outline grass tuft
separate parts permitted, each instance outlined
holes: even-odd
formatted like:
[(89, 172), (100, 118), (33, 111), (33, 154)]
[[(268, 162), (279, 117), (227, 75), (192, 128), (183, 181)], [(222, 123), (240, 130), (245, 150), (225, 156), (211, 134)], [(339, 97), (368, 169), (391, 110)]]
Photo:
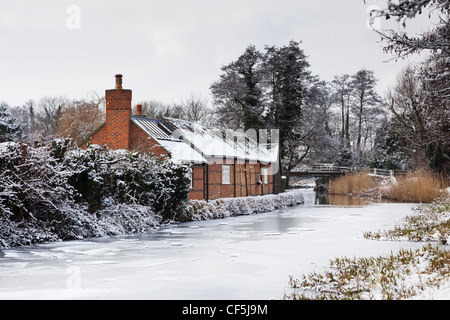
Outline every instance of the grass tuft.
[(401, 250), (396, 254), (385, 256), (365, 258), (340, 258), (330, 261), (330, 270), (323, 273), (325, 274), (314, 273), (303, 275), (302, 279), (294, 279), (291, 275), (289, 279), (289, 285), (292, 290), (290, 294), (285, 294), (283, 299), (290, 300), (390, 300), (407, 299), (418, 295), (429, 287), (438, 287), (443, 281), (447, 280), (450, 274), (450, 251), (436, 247), (429, 244), (421, 249), (413, 250)]
[(365, 238), (375, 240), (407, 241), (418, 242), (428, 241), (439, 242), (446, 244), (450, 235), (450, 198), (445, 199), (441, 199), (431, 204), (423, 204), (415, 208), (414, 209), (414, 214), (406, 217), (402, 220), (402, 223), (393, 229), (375, 232), (366, 232), (363, 234)]

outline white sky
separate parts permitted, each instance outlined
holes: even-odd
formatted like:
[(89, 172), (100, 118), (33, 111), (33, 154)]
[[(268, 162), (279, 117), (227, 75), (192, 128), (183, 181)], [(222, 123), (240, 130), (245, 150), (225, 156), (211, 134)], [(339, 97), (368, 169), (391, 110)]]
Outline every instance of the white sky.
[[(114, 88), (114, 75), (121, 72), (124, 76), (124, 87), (133, 90), (133, 103), (146, 99), (170, 103), (185, 98), (193, 91), (208, 96), (210, 84), (219, 79), (222, 66), (238, 58), (251, 43), (261, 50), (267, 45), (284, 46), (291, 40), (303, 41), (302, 47), (309, 58), (312, 72), (324, 80), (330, 81), (336, 75), (347, 73), (352, 74), (364, 67), (375, 71), (375, 75), (379, 80), (379, 93), (383, 94), (406, 65), (406, 61), (389, 61), (391, 55), (383, 53), (378, 35), (367, 27), (367, 8), (371, 5), (385, 6), (386, 0), (368, 0), (366, 6), (363, 0), (324, 0), (320, 1), (288, 0), (100, 0), (93, 1), (81, 0), (19, 0), (11, 1), (1, 0), (0, 11), (0, 101), (5, 101), (12, 105), (19, 105), (30, 99), (38, 100), (46, 95), (64, 95), (70, 98), (84, 98), (92, 90), (103, 96), (104, 90)], [(74, 4), (80, 9), (78, 16), (67, 9)], [(70, 29), (67, 24), (77, 27), (79, 17), (79, 28)]]

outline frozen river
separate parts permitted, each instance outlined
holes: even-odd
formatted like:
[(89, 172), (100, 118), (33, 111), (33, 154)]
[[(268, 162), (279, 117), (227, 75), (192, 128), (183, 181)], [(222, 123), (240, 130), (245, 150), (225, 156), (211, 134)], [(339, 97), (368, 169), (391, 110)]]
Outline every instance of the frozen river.
[(386, 229), (396, 224), (405, 216), (411, 214), (411, 204), (375, 204), (363, 206), (314, 205), (314, 192), (305, 190), (307, 204), (264, 214), (182, 224), (159, 229), (149, 234), (132, 236), (48, 244), (31, 247), (0, 250), (0, 299), (204, 299), (246, 299), (282, 299), (284, 292), (288, 292), (289, 275), (296, 277), (315, 271), (321, 271), (327, 267), (330, 259), (342, 256), (372, 256), (386, 254), (401, 248), (417, 248), (424, 244), (371, 241), (363, 238), (363, 231)]

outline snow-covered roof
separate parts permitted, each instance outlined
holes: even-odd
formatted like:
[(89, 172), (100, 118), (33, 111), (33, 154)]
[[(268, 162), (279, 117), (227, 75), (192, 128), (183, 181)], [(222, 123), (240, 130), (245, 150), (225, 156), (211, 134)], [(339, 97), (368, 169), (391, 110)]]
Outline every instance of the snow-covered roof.
[(198, 164), (207, 163), (207, 160), (198, 152), (183, 141), (163, 140), (157, 140), (166, 150), (170, 152), (172, 160), (176, 162), (183, 163), (191, 163)]
[(181, 136), (187, 143), (192, 144), (203, 157), (208, 158), (221, 158), (257, 161), (268, 163), (275, 163), (278, 159), (278, 144), (270, 144), (271, 149), (267, 148), (267, 144), (258, 143), (254, 138), (246, 134), (242, 131), (232, 130), (208, 129), (199, 124), (183, 120), (170, 118), (162, 118), (177, 130), (172, 134), (176, 137)]
[(132, 116), (131, 120), (135, 123), (143, 130), (153, 138), (160, 140), (179, 140), (171, 136), (174, 130), (168, 126), (161, 120), (157, 119), (153, 119), (140, 116)]
[(203, 156), (183, 140), (178, 137), (174, 132), (174, 130), (161, 120), (137, 116), (132, 116), (131, 120), (150, 136), (154, 139), (170, 153), (172, 161), (180, 163), (193, 163), (197, 164), (206, 163), (207, 161)]

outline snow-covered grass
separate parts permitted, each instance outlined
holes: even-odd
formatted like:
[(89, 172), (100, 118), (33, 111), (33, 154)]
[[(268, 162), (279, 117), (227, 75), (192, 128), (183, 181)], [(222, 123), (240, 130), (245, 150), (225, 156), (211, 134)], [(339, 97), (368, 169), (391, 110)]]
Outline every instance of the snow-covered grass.
[[(378, 300), (407, 299), (413, 299), (419, 296), (426, 296), (429, 291), (450, 284), (450, 251), (446, 248), (428, 244), (421, 249), (413, 250), (401, 250), (396, 254), (384, 256), (365, 258), (337, 258), (330, 262), (330, 270), (323, 274), (313, 273), (303, 276), (301, 280), (290, 277), (289, 284), (293, 291), (289, 294), (285, 294), (285, 299), (327, 299), (374, 299)], [(438, 241), (444, 245), (448, 243), (450, 234), (450, 199), (446, 198), (431, 204), (422, 205), (414, 208), (415, 215), (405, 217), (401, 225), (396, 227), (392, 230), (364, 233), (364, 237), (368, 239), (403, 241)]]
[(411, 250), (401, 250), (396, 254), (385, 256), (366, 258), (337, 258), (330, 262), (330, 270), (323, 274), (313, 273), (303, 276), (302, 280), (290, 278), (289, 284), (295, 290), (290, 294), (285, 294), (285, 299), (302, 300), (316, 299), (323, 300), (342, 300), (346, 299), (353, 300), (386, 300), (409, 299), (426, 291), (430, 287), (437, 287), (449, 279), (450, 271), (450, 251), (428, 244), (421, 249)]
[(280, 208), (291, 207), (303, 203), (304, 201), (302, 193), (295, 190), (276, 195), (270, 194), (262, 196), (256, 196), (233, 198), (221, 199), (213, 200), (208, 202), (204, 200), (191, 200), (189, 208), (189, 220), (203, 220), (223, 218), (227, 218), (232, 216), (247, 215), (272, 211)]
[(386, 230), (375, 232), (365, 232), (364, 235), (367, 239), (388, 240), (397, 241), (427, 241), (440, 242), (443, 244), (450, 242), (450, 198), (446, 198), (437, 201), (431, 204), (424, 204), (414, 208), (414, 214), (404, 218), (401, 224), (390, 230)]

